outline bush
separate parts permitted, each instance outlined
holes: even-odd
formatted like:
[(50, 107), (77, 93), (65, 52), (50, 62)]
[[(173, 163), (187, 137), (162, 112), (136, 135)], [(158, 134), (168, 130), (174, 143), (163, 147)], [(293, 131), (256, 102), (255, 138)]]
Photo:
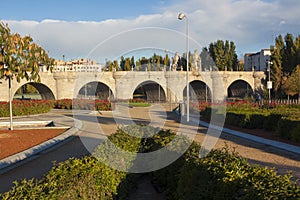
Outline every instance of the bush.
[[(49, 100), (13, 100), (12, 102), (12, 106), (13, 116), (31, 115), (35, 114), (46, 113), (50, 111), (53, 106), (53, 101)], [(9, 103), (7, 102), (1, 102), (0, 105), (0, 117), (8, 117), (10, 113), (9, 112)]]
[(230, 125), (236, 126), (244, 128), (255, 129), (262, 129), (264, 124), (265, 123), (263, 123), (266, 118), (265, 114), (257, 113), (244, 112), (240, 113), (232, 112), (228, 112), (227, 111), (226, 116), (225, 124)]
[(180, 168), (178, 179), (177, 187), (173, 195), (174, 199), (179, 199), (183, 200), (188, 199), (268, 199), (296, 199), (300, 198), (300, 187), (296, 183), (292, 183), (289, 175), (279, 176), (271, 169), (264, 168), (259, 166), (251, 166), (246, 160), (241, 158), (235, 152), (229, 152), (226, 148), (219, 150), (215, 150), (211, 152), (205, 158), (200, 158), (193, 156), (189, 157)]
[(118, 187), (121, 182), (125, 180), (126, 176), (125, 172), (120, 172), (113, 170), (91, 157), (83, 157), (85, 158), (77, 159), (73, 158), (54, 166), (52, 170), (42, 179), (37, 181), (35, 180), (24, 180), (20, 182), (15, 182), (15, 186), (8, 192), (1, 196), (2, 200), (9, 199), (113, 199), (118, 193)]
[(277, 129), (276, 127), (275, 133), (279, 136), (284, 138), (287, 139), (297, 142), (299, 142), (300, 132), (300, 120), (293, 120), (286, 118), (281, 118), (278, 122)]

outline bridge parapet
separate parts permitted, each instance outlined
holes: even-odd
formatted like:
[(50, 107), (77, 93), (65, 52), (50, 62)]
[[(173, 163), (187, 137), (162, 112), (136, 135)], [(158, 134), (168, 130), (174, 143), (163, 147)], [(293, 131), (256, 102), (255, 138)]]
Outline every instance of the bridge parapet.
[(74, 64), (72, 65), (59, 65), (54, 67), (53, 71), (56, 72), (88, 72), (102, 72), (104, 67), (104, 66), (99, 64), (93, 65), (87, 65), (77, 64), (79, 65)]

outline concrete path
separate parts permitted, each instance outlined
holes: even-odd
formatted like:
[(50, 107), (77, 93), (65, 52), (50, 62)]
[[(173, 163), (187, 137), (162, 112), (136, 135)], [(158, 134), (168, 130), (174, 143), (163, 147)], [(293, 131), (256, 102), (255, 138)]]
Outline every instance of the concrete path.
[[(152, 107), (150, 108), (130, 108), (120, 107), (119, 112), (103, 112), (99, 113), (77, 112), (75, 118), (83, 122), (82, 126), (76, 135), (66, 142), (59, 145), (44, 152), (42, 152), (16, 167), (12, 170), (0, 175), (0, 193), (10, 189), (14, 180), (28, 178), (40, 178), (51, 169), (53, 161), (61, 162), (71, 157), (79, 157), (90, 154), (90, 152), (102, 138), (116, 131), (118, 125), (134, 123), (145, 124), (150, 124), (156, 126), (161, 126), (165, 129), (169, 129), (176, 132), (181, 132), (188, 134), (196, 131), (197, 133), (195, 140), (201, 143), (205, 139), (207, 128), (203, 127), (196, 128), (179, 122), (180, 120), (179, 116), (174, 113), (170, 112), (163, 107), (159, 108)], [(292, 153), (246, 139), (236, 136), (223, 133), (215, 145), (215, 148), (220, 148), (226, 145), (235, 150), (242, 156), (250, 160), (250, 162), (277, 168), (279, 173), (284, 173), (289, 169), (294, 176), (300, 178), (300, 158), (299, 154)], [(72, 112), (54, 110), (49, 113), (44, 115), (28, 117), (25, 120), (53, 120), (56, 126), (75, 126)], [(128, 116), (124, 115), (124, 112), (128, 112)], [(146, 184), (142, 180), (142, 184)], [(149, 109), (152, 110), (149, 114)], [(21, 121), (23, 119), (16, 119)]]

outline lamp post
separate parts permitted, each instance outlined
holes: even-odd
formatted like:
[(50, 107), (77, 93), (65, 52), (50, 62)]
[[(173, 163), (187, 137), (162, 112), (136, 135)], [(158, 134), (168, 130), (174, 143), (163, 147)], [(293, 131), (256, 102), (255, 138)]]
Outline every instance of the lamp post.
[(183, 20), (185, 17), (186, 21), (186, 86), (187, 90), (186, 94), (187, 98), (187, 102), (186, 106), (187, 110), (187, 122), (189, 122), (189, 65), (188, 67), (189, 63), (189, 55), (187, 54), (189, 54), (188, 50), (189, 52), (189, 45), (188, 28), (188, 20), (187, 16), (183, 13), (179, 13), (178, 18), (179, 20)]
[(270, 67), (272, 63), (272, 62), (268, 60), (267, 63), (268, 78), (267, 87), (268, 90), (269, 104), (271, 103), (271, 95), (272, 83), (270, 79), (270, 74), (271, 68)]
[(5, 75), (8, 79), (9, 83), (9, 104), (10, 120), (10, 128), (8, 129), (13, 130), (12, 114), (12, 95), (11, 80), (12, 75), (11, 73), (8, 69), (8, 67), (4, 64)]

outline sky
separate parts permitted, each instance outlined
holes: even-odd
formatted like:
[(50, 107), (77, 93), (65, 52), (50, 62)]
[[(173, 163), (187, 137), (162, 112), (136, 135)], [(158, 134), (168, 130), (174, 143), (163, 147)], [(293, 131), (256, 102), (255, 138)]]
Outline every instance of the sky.
[[(108, 1), (98, 0), (21, 0), (7, 1), (1, 0), (0, 20), (8, 24), (12, 32), (17, 32), (23, 35), (29, 35), (53, 57), (59, 59), (65, 58), (67, 60), (82, 58), (89, 58), (103, 63), (107, 60), (117, 59), (121, 56), (146, 56), (150, 52), (174, 54), (176, 52), (182, 53), (186, 51), (186, 26), (188, 23), (188, 48), (192, 53), (196, 48), (200, 52), (203, 47), (208, 47), (210, 43), (220, 40), (229, 40), (235, 43), (237, 56), (242, 57), (245, 53), (256, 52), (268, 48), (273, 45), (276, 37), (280, 34), (284, 36), (289, 32), (298, 37), (300, 30), (300, 0), (188, 0), (184, 1), (180, 0), (112, 0)], [(186, 17), (181, 21), (177, 19), (179, 12), (185, 13)]]

